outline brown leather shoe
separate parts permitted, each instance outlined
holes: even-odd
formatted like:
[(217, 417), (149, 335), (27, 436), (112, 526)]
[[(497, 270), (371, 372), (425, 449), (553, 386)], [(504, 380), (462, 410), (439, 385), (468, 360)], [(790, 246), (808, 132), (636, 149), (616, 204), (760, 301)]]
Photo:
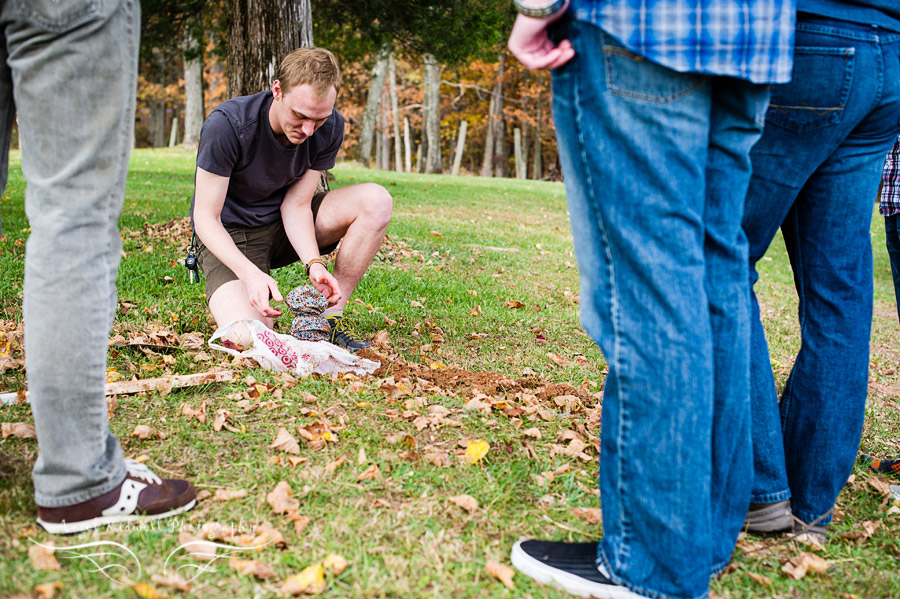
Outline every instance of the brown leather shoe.
[(75, 534), (105, 525), (130, 522), (142, 522), (165, 518), (191, 509), (196, 503), (196, 490), (189, 481), (177, 479), (161, 479), (146, 466), (133, 460), (125, 460), (127, 471), (126, 478), (120, 486), (109, 492), (87, 501), (69, 506), (49, 508), (38, 506), (38, 523), (50, 534)]

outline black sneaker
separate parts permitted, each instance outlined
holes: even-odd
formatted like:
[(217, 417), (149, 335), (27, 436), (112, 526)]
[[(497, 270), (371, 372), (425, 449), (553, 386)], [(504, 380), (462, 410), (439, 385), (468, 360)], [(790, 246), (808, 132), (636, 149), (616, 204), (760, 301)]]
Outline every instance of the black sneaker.
[(330, 342), (351, 352), (356, 352), (363, 349), (372, 347), (369, 343), (356, 334), (344, 320), (342, 315), (337, 314), (326, 317), (331, 329), (331, 333)]
[(521, 540), (512, 547), (511, 558), (513, 566), (523, 574), (541, 583), (551, 583), (574, 595), (599, 599), (644, 599), (642, 596), (612, 582), (605, 573), (597, 555), (597, 543), (574, 543), (531, 540)]
[(126, 459), (127, 476), (120, 486), (93, 499), (70, 506), (49, 508), (38, 506), (38, 523), (50, 534), (74, 534), (102, 526), (120, 523), (150, 521), (165, 518), (191, 509), (196, 503), (196, 490), (190, 482), (178, 479), (162, 479), (142, 463)]

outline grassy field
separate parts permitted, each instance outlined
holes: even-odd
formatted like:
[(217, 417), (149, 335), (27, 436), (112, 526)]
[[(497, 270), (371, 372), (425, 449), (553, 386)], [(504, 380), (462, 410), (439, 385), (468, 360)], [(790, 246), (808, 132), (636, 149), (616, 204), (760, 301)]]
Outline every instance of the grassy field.
[[(510, 545), (521, 536), (574, 540), (598, 538), (602, 527), (590, 521), (598, 504), (596, 482), (599, 399), (606, 365), (601, 354), (578, 325), (578, 281), (561, 184), (389, 173), (344, 165), (335, 169), (333, 187), (374, 180), (392, 192), (396, 208), (386, 242), (348, 307), (359, 332), (379, 339), (385, 367), (375, 376), (290, 380), (197, 344), (213, 334), (200, 285), (189, 284), (181, 261), (189, 240), (185, 222), (192, 192), (193, 154), (182, 150), (140, 150), (133, 154), (123, 217), (124, 255), (119, 277), (119, 305), (109, 357), (110, 379), (148, 378), (229, 368), (238, 375), (233, 383), (119, 397), (110, 422), (127, 456), (139, 458), (163, 475), (190, 478), (206, 498), (183, 518), (147, 527), (103, 530), (69, 538), (53, 538), (36, 528), (30, 472), (37, 450), (35, 440), (11, 436), (0, 442), (0, 597), (32, 597), (36, 585), (58, 583), (55, 597), (275, 597), (289, 578), (337, 553), (350, 564), (342, 573), (327, 572), (324, 597), (382, 598), (471, 597), (556, 598), (566, 596), (516, 574), (511, 590), (485, 571), (490, 560), (507, 565)], [(820, 550), (777, 539), (742, 538), (731, 568), (712, 585), (715, 596), (733, 598), (884, 598), (900, 596), (898, 521), (877, 478), (860, 466), (840, 498), (829, 544)], [(873, 218), (876, 288), (870, 395), (862, 451), (881, 457), (899, 456), (900, 335), (881, 218)], [(4, 234), (0, 241), (0, 352), (20, 359), (23, 247), (28, 234), (19, 157), (13, 153), (9, 187), (0, 203)], [(759, 294), (780, 386), (799, 346), (795, 295), (787, 259), (779, 238), (763, 263)], [(217, 522), (239, 532), (215, 562), (200, 562), (180, 548), (179, 533), (198, 535)], [(28, 552), (51, 540), (59, 547), (94, 542), (117, 542), (94, 548), (96, 563), (57, 549), (58, 570), (37, 570)], [(281, 427), (296, 436), (316, 428), (330, 430), (332, 441), (300, 442), (299, 455), (269, 448)], [(825, 573), (792, 580), (781, 566), (804, 551), (819, 555), (831, 565)], [(296, 514), (275, 513), (266, 497), (283, 480), (300, 503)], [(0, 393), (25, 388), (23, 368), (0, 371)], [(240, 573), (229, 557), (257, 561), (271, 568), (267, 578)], [(283, 293), (306, 282), (300, 266), (276, 272)], [(0, 407), (0, 422), (31, 422), (28, 406)], [(473, 465), (464, 459), (467, 446), (478, 439), (490, 444), (486, 456)], [(192, 581), (187, 592), (160, 582), (175, 570)], [(184, 406), (207, 413), (205, 422), (185, 414)], [(461, 495), (474, 497), (478, 505), (457, 506)], [(277, 539), (258, 551), (246, 546)], [(289, 314), (278, 325), (286, 333)]]

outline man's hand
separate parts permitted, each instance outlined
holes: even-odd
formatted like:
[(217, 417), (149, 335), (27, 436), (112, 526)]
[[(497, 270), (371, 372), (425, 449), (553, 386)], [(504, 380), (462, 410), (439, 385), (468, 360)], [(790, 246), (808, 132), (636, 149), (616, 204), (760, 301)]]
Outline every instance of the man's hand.
[(341, 298), (341, 290), (338, 282), (330, 272), (320, 263), (316, 262), (310, 267), (309, 276), (310, 280), (315, 287), (323, 294), (328, 301), (330, 305), (335, 305)]
[(269, 302), (270, 298), (277, 302), (282, 302), (283, 298), (278, 289), (277, 282), (270, 276), (257, 269), (256, 272), (241, 279), (247, 290), (250, 300), (251, 306), (263, 316), (271, 318), (275, 318), (281, 315), (282, 311), (271, 306)]
[(539, 19), (518, 15), (514, 23), (508, 43), (508, 47), (511, 52), (524, 66), (530, 70), (553, 69), (563, 65), (574, 57), (575, 53), (570, 41), (565, 39), (557, 45), (548, 37), (547, 26), (565, 13), (565, 7), (556, 14), (546, 19)]

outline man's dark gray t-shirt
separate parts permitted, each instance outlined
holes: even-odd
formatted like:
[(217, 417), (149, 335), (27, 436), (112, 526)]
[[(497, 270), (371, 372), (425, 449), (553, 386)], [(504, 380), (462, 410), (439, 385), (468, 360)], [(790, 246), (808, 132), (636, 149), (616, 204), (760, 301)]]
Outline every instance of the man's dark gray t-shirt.
[(281, 218), (280, 209), (287, 187), (309, 170), (327, 170), (334, 167), (337, 154), (343, 141), (344, 119), (335, 109), (326, 122), (301, 144), (287, 148), (278, 142), (269, 122), (268, 115), (273, 98), (271, 90), (231, 99), (218, 106), (207, 118), (201, 132), (196, 165), (208, 172), (230, 178), (229, 184), (220, 220), (226, 229), (237, 227), (255, 227), (271, 224)]

